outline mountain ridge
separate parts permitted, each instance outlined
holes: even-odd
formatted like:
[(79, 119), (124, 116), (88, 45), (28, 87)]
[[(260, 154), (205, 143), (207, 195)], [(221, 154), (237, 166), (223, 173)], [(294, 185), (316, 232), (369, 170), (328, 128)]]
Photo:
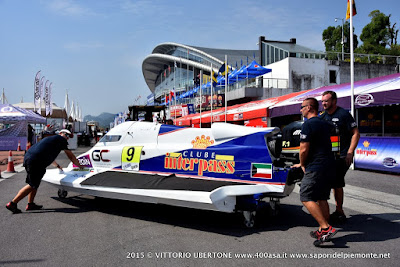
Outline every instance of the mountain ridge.
[(83, 120), (84, 121), (96, 121), (98, 122), (100, 127), (107, 128), (109, 128), (111, 122), (114, 122), (114, 118), (118, 115), (116, 114), (105, 112), (104, 112), (97, 116), (90, 115), (86, 115)]

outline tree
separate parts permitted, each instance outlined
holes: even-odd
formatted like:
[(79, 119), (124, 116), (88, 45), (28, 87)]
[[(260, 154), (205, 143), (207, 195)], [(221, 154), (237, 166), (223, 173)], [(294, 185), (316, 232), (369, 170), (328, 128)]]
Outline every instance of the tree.
[(339, 43), (340, 45), (341, 37), (341, 30), (340, 26), (336, 27), (330, 26), (328, 28), (323, 31), (322, 39), (323, 39), (325, 46), (326, 51), (334, 51), (339, 52), (337, 49), (337, 44)]
[[(342, 50), (342, 27), (340, 24), (339, 26), (333, 27), (334, 26), (329, 26), (328, 28), (323, 31), (322, 38), (324, 42), (326, 51), (341, 52)], [(343, 26), (344, 30), (344, 52), (346, 53), (350, 53), (350, 37), (349, 39), (350, 33), (350, 25), (348, 21), (346, 21)], [(358, 41), (357, 36), (354, 32), (354, 26), (353, 28), (353, 41), (354, 41), (353, 45), (355, 49), (358, 45)]]
[[(396, 22), (395, 24), (394, 22), (393, 26), (389, 27), (388, 32), (389, 30), (390, 42), (390, 46), (392, 47), (393, 45), (397, 45), (397, 38), (399, 31), (399, 29), (395, 29)], [(391, 16), (390, 14), (389, 17)]]
[[(364, 27), (360, 36), (360, 38), (363, 42), (363, 44), (360, 48), (360, 52), (368, 54), (383, 54), (388, 53), (386, 49), (395, 39), (394, 35), (398, 35), (397, 34), (394, 28), (395, 24), (391, 28), (390, 21), (390, 15), (388, 16), (378, 10), (373, 10), (369, 15), (371, 18), (371, 22)], [(393, 37), (391, 35), (390, 31), (392, 31)]]

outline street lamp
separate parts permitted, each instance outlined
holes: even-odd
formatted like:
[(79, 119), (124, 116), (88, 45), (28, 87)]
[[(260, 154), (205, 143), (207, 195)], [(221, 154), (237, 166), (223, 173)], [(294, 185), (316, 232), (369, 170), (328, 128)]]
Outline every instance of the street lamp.
[(342, 48), (342, 61), (344, 61), (344, 19), (342, 18), (335, 18), (335, 22), (336, 22), (341, 19), (342, 21), (342, 42), (341, 40)]

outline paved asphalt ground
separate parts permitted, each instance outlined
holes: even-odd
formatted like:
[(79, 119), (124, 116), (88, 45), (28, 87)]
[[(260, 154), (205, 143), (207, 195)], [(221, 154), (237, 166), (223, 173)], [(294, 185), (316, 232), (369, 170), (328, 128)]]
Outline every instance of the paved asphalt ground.
[[(400, 176), (362, 171), (348, 171), (345, 193), (345, 211), (349, 218), (346, 224), (338, 227), (339, 231), (332, 242), (326, 243), (322, 249), (314, 247), (309, 232), (317, 227), (316, 222), (304, 210), (299, 200), (298, 188), (288, 197), (282, 200), (280, 214), (276, 217), (272, 217), (268, 205), (264, 211), (258, 214), (256, 227), (252, 229), (243, 228), (242, 217), (237, 214), (228, 214), (175, 207), (96, 198), (90, 196), (71, 193), (64, 199), (58, 198), (56, 188), (43, 181), (36, 199), (37, 203), (44, 205), (44, 210), (12, 215), (5, 207), (6, 203), (12, 199), (20, 188), (24, 186), (25, 172), (22, 168), (18, 173), (0, 181), (0, 266), (322, 266), (399, 266), (400, 254)], [(62, 152), (57, 160), (65, 167), (68, 163), (66, 155)], [(20, 201), (19, 207), (24, 210), (27, 199)], [(79, 155), (86, 148), (79, 148), (73, 152)], [(385, 257), (380, 259), (370, 258), (375, 256)]]

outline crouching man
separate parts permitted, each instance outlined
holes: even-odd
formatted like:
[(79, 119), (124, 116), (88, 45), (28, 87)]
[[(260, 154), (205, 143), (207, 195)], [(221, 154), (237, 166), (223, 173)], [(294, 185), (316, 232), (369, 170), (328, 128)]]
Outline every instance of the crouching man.
[(68, 148), (68, 140), (71, 135), (70, 130), (62, 129), (58, 135), (45, 138), (30, 148), (25, 155), (23, 164), (27, 173), (26, 181), (27, 185), (20, 189), (14, 199), (6, 205), (6, 208), (15, 214), (22, 212), (17, 206), (17, 203), (25, 197), (28, 196), (28, 203), (25, 210), (39, 210), (44, 206), (35, 204), (34, 201), (38, 188), (46, 171), (46, 167), (52, 164), (56, 167), (62, 170), (61, 166), (55, 161), (62, 149), (71, 161), (76, 165), (82, 168), (79, 162), (72, 152)]

